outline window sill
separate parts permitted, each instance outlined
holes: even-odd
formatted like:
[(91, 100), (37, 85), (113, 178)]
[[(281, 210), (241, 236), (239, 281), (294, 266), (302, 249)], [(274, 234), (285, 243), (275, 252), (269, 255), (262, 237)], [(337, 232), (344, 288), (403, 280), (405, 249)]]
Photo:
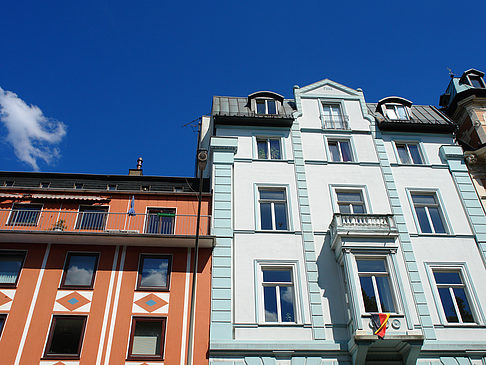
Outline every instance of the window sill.
[(255, 233), (276, 233), (291, 234), (295, 234), (295, 231), (283, 230), (256, 230)]
[(135, 291), (138, 292), (168, 292), (170, 291), (169, 288), (136, 288)]
[(43, 360), (65, 360), (69, 361), (74, 360), (80, 360), (80, 355), (45, 355), (40, 359)]
[(59, 290), (78, 290), (93, 291), (94, 289), (94, 287), (92, 286), (87, 287), (85, 286), (62, 286), (57, 289)]
[(454, 323), (448, 324), (450, 323), (446, 323), (444, 324), (434, 325), (434, 328), (486, 328), (486, 325), (483, 325), (475, 323)]
[(127, 357), (126, 361), (164, 361), (164, 357), (162, 356), (156, 356), (158, 357), (152, 356), (130, 356), (128, 357)]
[(359, 165), (359, 162), (355, 161), (329, 161), (331, 160), (327, 161), (330, 164), (346, 164), (355, 165)]
[(17, 284), (0, 284), (0, 289), (15, 289), (17, 288)]
[(258, 323), (257, 326), (260, 327), (305, 327), (305, 325), (301, 323), (285, 322), (275, 322), (271, 323)]

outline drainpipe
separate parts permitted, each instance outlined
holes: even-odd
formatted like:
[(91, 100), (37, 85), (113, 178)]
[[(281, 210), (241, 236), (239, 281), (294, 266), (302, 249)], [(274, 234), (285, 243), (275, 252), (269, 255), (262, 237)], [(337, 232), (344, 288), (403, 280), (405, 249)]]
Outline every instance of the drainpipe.
[(199, 175), (199, 184), (198, 205), (197, 220), (195, 240), (193, 268), (192, 289), (189, 326), (189, 335), (187, 353), (187, 365), (193, 365), (194, 332), (195, 326), (195, 312), (196, 296), (197, 282), (198, 262), (199, 240), (200, 221), (201, 213), (202, 190), (203, 184), (203, 172), (207, 163), (208, 154), (206, 150), (199, 150), (197, 154), (197, 160)]

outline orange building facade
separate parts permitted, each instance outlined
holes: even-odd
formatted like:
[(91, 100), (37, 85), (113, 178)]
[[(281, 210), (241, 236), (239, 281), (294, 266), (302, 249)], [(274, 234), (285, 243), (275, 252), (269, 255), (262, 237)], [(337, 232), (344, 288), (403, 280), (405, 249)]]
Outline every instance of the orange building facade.
[[(161, 177), (33, 173), (0, 173), (0, 293), (0, 364), (50, 365), (93, 364), (185, 364), (187, 359), (192, 281), (198, 198), (198, 179)], [(194, 364), (207, 364), (209, 333), (211, 254), (213, 243), (211, 234), (211, 196), (208, 182), (204, 181), (201, 207), (195, 319)]]

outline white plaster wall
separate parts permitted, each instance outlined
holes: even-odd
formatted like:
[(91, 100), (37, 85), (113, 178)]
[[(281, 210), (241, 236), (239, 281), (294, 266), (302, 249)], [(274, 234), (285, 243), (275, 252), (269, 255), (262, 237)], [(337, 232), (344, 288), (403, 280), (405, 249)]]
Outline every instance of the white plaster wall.
[[(313, 228), (315, 231), (327, 231), (335, 210), (331, 203), (331, 185), (345, 185), (351, 189), (355, 187), (366, 186), (368, 192), (369, 200), (367, 203), (368, 213), (379, 214), (390, 214), (391, 212), (380, 168), (377, 166), (361, 166), (353, 164), (330, 164), (326, 165), (306, 165), (306, 174)], [(364, 196), (366, 200), (366, 192)]]
[(257, 154), (255, 142), (255, 137), (281, 137), (283, 160), (293, 160), (293, 155), (292, 146), (289, 131), (284, 128), (273, 129), (259, 128), (250, 129), (246, 128), (225, 128), (219, 127), (217, 130), (217, 136), (226, 137), (238, 137), (238, 147), (236, 155), (235, 153), (235, 158), (250, 159), (257, 159)]
[(407, 227), (410, 233), (418, 233), (417, 228), (412, 213), (412, 208), (406, 192), (406, 188), (419, 191), (423, 189), (437, 189), (442, 199), (443, 204), (441, 207), (443, 214), (447, 216), (446, 220), (450, 225), (451, 233), (465, 235), (472, 234), (466, 214), (450, 173), (448, 169), (440, 169), (427, 167), (409, 166), (400, 166), (392, 167), (393, 174), (407, 225)]
[[(295, 285), (299, 296), (298, 302), (299, 312), (303, 308), (304, 316), (301, 320), (301, 325), (305, 323), (310, 324), (310, 315), (303, 255), (302, 240), (300, 235), (280, 233), (259, 233), (255, 234), (235, 234), (234, 243), (234, 266), (234, 315), (235, 323), (242, 324), (256, 324), (256, 311), (261, 303), (256, 304), (255, 290), (261, 289), (256, 286), (255, 260), (269, 260), (283, 264), (298, 261), (298, 273)], [(253, 335), (261, 339), (269, 336), (276, 339), (280, 338), (282, 329), (274, 326), (273, 330), (265, 329), (258, 331), (252, 331)]]
[(255, 219), (257, 213), (255, 210), (255, 199), (258, 198), (255, 188), (255, 184), (268, 184), (277, 186), (288, 185), (290, 189), (287, 192), (287, 206), (293, 227), (289, 225), (289, 229), (300, 230), (300, 223), (296, 191), (295, 180), (294, 165), (286, 162), (270, 162), (262, 160), (251, 163), (235, 163), (234, 170), (234, 230), (256, 230)]
[[(440, 320), (439, 313), (442, 310), (440, 302), (436, 304), (433, 294), (435, 289), (434, 285), (427, 276), (425, 263), (444, 264), (466, 263), (467, 269), (471, 277), (471, 285), (468, 289), (470, 295), (475, 292), (479, 301), (479, 309), (485, 311), (486, 299), (486, 286), (484, 266), (479, 253), (475, 240), (472, 238), (452, 238), (430, 237), (412, 237), (412, 242), (419, 271), (421, 277), (433, 324), (436, 326), (438, 340), (468, 342), (486, 338), (486, 328), (475, 325), (447, 325), (444, 327)], [(469, 303), (473, 307), (473, 301)]]

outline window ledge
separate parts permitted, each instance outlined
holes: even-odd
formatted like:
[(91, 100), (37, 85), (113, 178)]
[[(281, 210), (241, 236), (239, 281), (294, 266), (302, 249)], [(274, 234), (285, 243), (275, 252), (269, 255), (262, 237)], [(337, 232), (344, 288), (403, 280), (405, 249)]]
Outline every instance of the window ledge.
[(410, 233), (410, 236), (419, 237), (423, 236), (424, 237), (435, 237), (433, 236), (442, 237), (458, 237), (454, 234), (448, 233)]
[(273, 322), (275, 323), (260, 323), (256, 325), (259, 327), (307, 327), (305, 324), (301, 323), (282, 322), (281, 323), (277, 322)]
[(450, 324), (446, 323), (448, 324), (438, 324), (434, 325), (434, 328), (446, 328), (444, 329), (451, 328), (456, 328), (454, 329), (461, 328), (486, 328), (486, 325), (483, 325), (475, 323), (464, 323), (462, 324), (458, 323)]
[(289, 234), (293, 234), (297, 233), (294, 231), (276, 230), (256, 230), (255, 233), (271, 233), (275, 234), (276, 233)]

